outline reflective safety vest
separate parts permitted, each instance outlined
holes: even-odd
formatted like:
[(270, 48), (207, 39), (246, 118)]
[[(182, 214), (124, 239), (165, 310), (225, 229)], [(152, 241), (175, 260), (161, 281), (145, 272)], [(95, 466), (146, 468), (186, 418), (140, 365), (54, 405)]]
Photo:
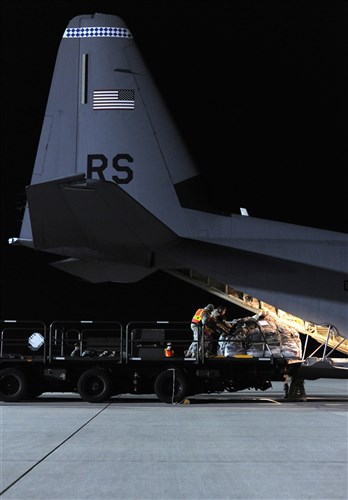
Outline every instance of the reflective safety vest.
[(201, 308), (197, 310), (193, 317), (191, 321), (193, 323), (201, 323), (202, 316), (203, 314), (204, 308)]

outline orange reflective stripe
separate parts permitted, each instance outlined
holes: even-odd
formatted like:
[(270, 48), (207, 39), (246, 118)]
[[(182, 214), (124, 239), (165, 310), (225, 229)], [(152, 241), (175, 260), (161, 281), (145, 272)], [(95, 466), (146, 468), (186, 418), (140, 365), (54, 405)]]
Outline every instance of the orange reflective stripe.
[(202, 317), (204, 309), (205, 308), (201, 308), (197, 310), (192, 319), (193, 324), (194, 323), (198, 323), (201, 322)]

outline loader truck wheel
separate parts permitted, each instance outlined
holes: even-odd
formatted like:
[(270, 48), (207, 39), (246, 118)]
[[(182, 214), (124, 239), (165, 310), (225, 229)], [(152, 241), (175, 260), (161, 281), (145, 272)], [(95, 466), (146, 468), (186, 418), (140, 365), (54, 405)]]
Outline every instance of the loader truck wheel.
[(89, 402), (101, 402), (108, 399), (110, 397), (112, 390), (112, 384), (109, 375), (105, 371), (96, 369), (89, 369), (82, 374), (79, 379), (77, 385), (77, 389), (82, 399), (83, 399)]
[(154, 386), (155, 393), (159, 400), (166, 403), (178, 403), (182, 401), (186, 396), (188, 392), (188, 387), (187, 380), (184, 374), (179, 370), (172, 369), (168, 369), (168, 370), (161, 372), (157, 377), (155, 381)]
[(27, 393), (28, 387), (28, 381), (26, 377), (23, 372), (15, 368), (7, 368), (0, 371), (0, 397), (1, 401), (10, 402), (16, 402), (24, 399)]

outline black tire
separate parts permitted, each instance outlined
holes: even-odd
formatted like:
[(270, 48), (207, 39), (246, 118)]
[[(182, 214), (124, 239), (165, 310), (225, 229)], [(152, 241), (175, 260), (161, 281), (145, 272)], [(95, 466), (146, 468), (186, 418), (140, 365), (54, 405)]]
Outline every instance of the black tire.
[(77, 389), (82, 399), (83, 399), (89, 402), (101, 402), (108, 399), (110, 397), (112, 390), (112, 384), (109, 375), (105, 371), (96, 369), (89, 369), (82, 374), (79, 379), (77, 385)]
[(170, 369), (160, 373), (157, 377), (155, 381), (154, 386), (155, 393), (159, 400), (166, 403), (178, 403), (182, 401), (186, 396), (188, 392), (188, 386), (186, 377), (180, 370)]
[(25, 398), (28, 390), (28, 381), (26, 377), (23, 372), (15, 368), (7, 368), (0, 371), (0, 397), (1, 401), (10, 402), (16, 402), (21, 400)]

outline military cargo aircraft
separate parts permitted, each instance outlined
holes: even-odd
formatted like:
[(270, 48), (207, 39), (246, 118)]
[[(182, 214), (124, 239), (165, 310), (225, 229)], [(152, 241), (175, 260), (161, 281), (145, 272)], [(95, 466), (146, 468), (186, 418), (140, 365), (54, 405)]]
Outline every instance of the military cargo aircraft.
[(243, 207), (240, 214), (223, 214), (214, 212), (214, 207), (198, 206), (195, 202), (200, 176), (149, 72), (130, 30), (122, 19), (116, 16), (97, 13), (73, 17), (63, 35), (58, 53), (31, 182), (26, 189), (27, 204), (19, 237), (12, 237), (9, 242), (65, 257), (52, 264), (56, 268), (91, 282), (136, 282), (159, 270), (169, 273), (256, 313), (272, 314), (281, 323), (295, 325), (298, 332), (310, 335), (323, 344), (348, 355), (348, 234), (251, 217)]

